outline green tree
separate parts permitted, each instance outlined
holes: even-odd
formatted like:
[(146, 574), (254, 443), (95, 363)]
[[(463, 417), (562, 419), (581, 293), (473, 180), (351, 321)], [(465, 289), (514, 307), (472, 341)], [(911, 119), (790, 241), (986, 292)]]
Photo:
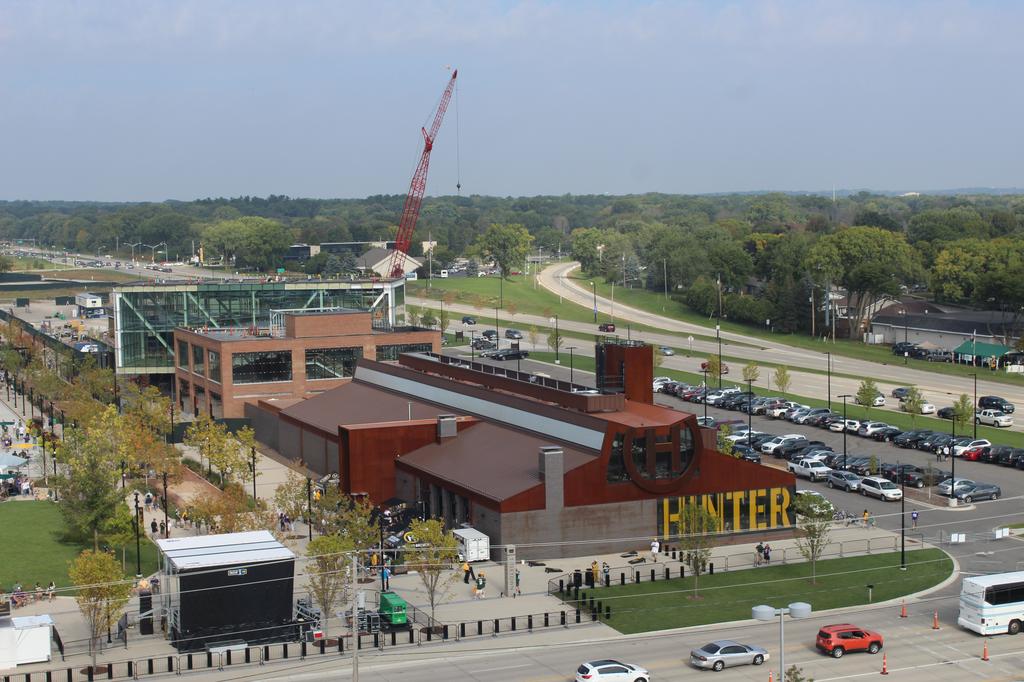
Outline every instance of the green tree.
[(336, 605), (347, 601), (349, 597), (348, 563), (348, 554), (353, 548), (348, 540), (336, 535), (321, 535), (308, 542), (306, 553), (307, 557), (306, 571), (307, 583), (309, 589), (320, 608), (321, 616), (320, 625), (326, 638), (328, 634), (329, 621)]
[(115, 624), (129, 601), (131, 585), (123, 580), (121, 570), (112, 554), (95, 550), (84, 550), (69, 566), (69, 576), (76, 589), (75, 599), (89, 629), (89, 646), (92, 662), (92, 668), (95, 669), (97, 653), (101, 645), (101, 639)]
[(523, 265), (530, 248), (532, 237), (524, 226), (520, 224), (492, 224), (480, 239), (480, 248), (483, 253), (493, 259), (500, 269), (501, 276), (507, 279), (512, 271), (520, 269)]
[(291, 242), (289, 231), (279, 222), (262, 217), (246, 216), (237, 219), (217, 222), (203, 230), (203, 243), (224, 257), (225, 267), (250, 268), (260, 272), (266, 271), (283, 262), (283, 257)]
[(406, 553), (406, 560), (410, 570), (415, 570), (420, 577), (426, 593), (431, 612), (431, 621), (434, 621), (436, 605), (448, 595), (457, 576), (452, 570), (458, 556), (457, 543), (453, 535), (444, 529), (442, 521), (434, 519), (413, 520), (409, 531), (416, 541), (411, 550)]
[(528, 328), (527, 337), (531, 345), (531, 349), (536, 349), (539, 339), (539, 333), (538, 328), (534, 325), (532, 325)]
[(559, 349), (563, 346), (564, 338), (552, 328), (547, 337), (547, 345), (554, 351)]
[(797, 526), (803, 533), (796, 538), (797, 549), (812, 566), (811, 584), (816, 584), (816, 564), (830, 540), (830, 534), (833, 523), (833, 506), (826, 499), (810, 495), (799, 495), (794, 502), (794, 509), (796, 514)]
[(805, 676), (803, 669), (795, 665), (793, 665), (785, 670), (785, 682), (814, 682), (813, 678)]
[(846, 290), (850, 304), (848, 316), (850, 338), (860, 338), (860, 332), (865, 329), (878, 302), (884, 298), (899, 296), (901, 284), (911, 284), (919, 276), (921, 269), (917, 254), (907, 243), (903, 235), (874, 227), (850, 227), (822, 237), (809, 252), (806, 267), (812, 273), (817, 284), (821, 285), (827, 283)]
[(129, 545), (134, 541), (136, 529), (136, 517), (126, 504), (118, 504), (113, 511), (113, 515), (107, 519), (101, 531), (101, 535), (104, 541), (112, 547), (120, 549), (122, 554), (121, 568), (123, 573), (126, 565), (126, 552)]
[(698, 583), (700, 575), (705, 571), (719, 530), (718, 517), (710, 513), (703, 505), (688, 503), (679, 512), (679, 545), (682, 552), (682, 562), (689, 569), (694, 581), (694, 595), (698, 596)]
[(719, 453), (731, 457), (738, 458), (741, 456), (735, 452), (733, 448), (733, 442), (728, 438), (732, 433), (731, 427), (727, 424), (722, 424), (717, 430), (716, 448)]
[(975, 416), (976, 410), (972, 398), (966, 394), (961, 394), (952, 406), (956, 431), (962, 434), (967, 433), (969, 425), (975, 421)]
[(749, 381), (755, 383), (760, 379), (760, 369), (756, 362), (750, 360), (742, 369), (742, 374), (744, 382)]
[(14, 266), (14, 262), (13, 259), (5, 255), (0, 255), (0, 272), (8, 272), (12, 270)]
[(59, 507), (66, 524), (68, 534), (73, 540), (82, 541), (92, 540), (94, 550), (99, 550), (100, 536), (115, 517), (117, 506), (125, 504), (118, 486), (120, 482), (120, 467), (112, 452), (102, 438), (90, 437), (84, 429), (68, 429), (58, 450), (58, 459), (63, 465), (59, 475), (50, 479), (59, 496)]
[(307, 479), (292, 471), (288, 471), (285, 481), (277, 486), (274, 496), (274, 506), (292, 519), (304, 518), (307, 512), (308, 499), (307, 488)]
[(706, 369), (709, 380), (715, 381), (720, 385), (723, 372), (723, 365), (720, 361), (718, 355), (709, 355), (706, 360)]
[(901, 402), (901, 409), (911, 416), (912, 425), (916, 426), (916, 419), (921, 413), (924, 401), (920, 391), (917, 387), (912, 386), (908, 388), (907, 393)]
[(856, 402), (863, 406), (865, 417), (869, 419), (869, 412), (879, 391), (877, 386), (874, 380), (870, 378), (866, 378), (860, 382), (855, 398)]

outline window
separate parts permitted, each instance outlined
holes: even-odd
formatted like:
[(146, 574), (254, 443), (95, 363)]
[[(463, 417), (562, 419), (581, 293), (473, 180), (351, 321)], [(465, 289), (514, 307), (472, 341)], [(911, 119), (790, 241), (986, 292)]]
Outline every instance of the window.
[(222, 398), (220, 394), (211, 391), (209, 394), (210, 400), (210, 410), (212, 418), (217, 419), (224, 419)]
[(998, 605), (1024, 602), (1024, 582), (1019, 582), (1000, 585), (987, 588), (986, 591), (985, 601), (991, 605)]
[(428, 353), (433, 351), (431, 343), (422, 343), (418, 344), (404, 344), (382, 345), (376, 347), (376, 361), (395, 361), (401, 353), (410, 353), (414, 352), (421, 353)]
[(193, 372), (197, 374), (205, 375), (204, 363), (205, 349), (199, 346), (194, 345), (192, 346), (193, 354)]
[(178, 367), (187, 370), (189, 369), (189, 345), (187, 342), (179, 340), (177, 346), (177, 355)]
[(179, 403), (179, 408), (183, 411), (190, 413), (193, 407), (190, 390), (190, 382), (186, 381), (180, 381), (178, 395)]
[(220, 384), (221, 378), (220, 353), (215, 351), (208, 351), (208, 375), (209, 379)]
[(629, 480), (629, 476), (625, 468), (623, 457), (623, 451), (624, 435), (621, 433), (616, 433), (612, 444), (606, 476), (607, 482), (623, 482)]
[(201, 386), (195, 386), (195, 414), (197, 417), (203, 414), (208, 414), (205, 389)]
[(292, 374), (291, 351), (267, 351), (265, 352), (255, 352), (237, 353), (232, 355), (232, 377), (235, 384), (261, 383), (291, 381)]
[(362, 357), (363, 349), (359, 346), (349, 348), (336, 348), (306, 349), (305, 354), (305, 363), (307, 379), (312, 380), (347, 378), (353, 376), (357, 360)]

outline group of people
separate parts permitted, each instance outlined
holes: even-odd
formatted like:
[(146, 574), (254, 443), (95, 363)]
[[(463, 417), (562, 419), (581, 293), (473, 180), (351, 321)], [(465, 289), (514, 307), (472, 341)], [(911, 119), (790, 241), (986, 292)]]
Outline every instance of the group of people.
[(5, 424), (0, 431), (0, 440), (5, 448), (11, 448), (15, 441), (26, 443), (31, 443), (32, 435), (23, 420), (19, 419), (16, 425), (9, 426)]
[(768, 543), (759, 542), (755, 548), (756, 555), (755, 558), (755, 566), (770, 565), (772, 548)]
[(55, 597), (56, 586), (54, 582), (50, 581), (48, 587), (44, 589), (40, 583), (36, 582), (33, 590), (29, 591), (25, 590), (20, 582), (15, 583), (10, 594), (7, 593), (0, 587), (0, 604), (9, 603), (15, 608), (19, 608), (25, 606), (34, 601), (41, 601), (45, 600), (52, 601)]

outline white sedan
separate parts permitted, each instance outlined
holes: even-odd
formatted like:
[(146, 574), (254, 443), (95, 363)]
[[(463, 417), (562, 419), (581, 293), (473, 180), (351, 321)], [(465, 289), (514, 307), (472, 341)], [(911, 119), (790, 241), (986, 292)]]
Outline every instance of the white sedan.
[(636, 682), (649, 680), (650, 676), (647, 670), (633, 664), (623, 663), (613, 659), (604, 659), (582, 663), (578, 668), (575, 677), (577, 682)]
[[(920, 414), (933, 414), (936, 412), (936, 408), (934, 404), (927, 402), (920, 402)], [(907, 411), (907, 401), (900, 401), (900, 409), (903, 411)]]

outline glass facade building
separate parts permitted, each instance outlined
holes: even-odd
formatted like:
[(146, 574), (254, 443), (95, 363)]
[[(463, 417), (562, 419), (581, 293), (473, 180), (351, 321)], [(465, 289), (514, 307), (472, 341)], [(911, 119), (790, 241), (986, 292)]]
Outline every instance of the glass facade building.
[[(140, 284), (118, 287), (111, 295), (113, 311), (117, 372), (124, 374), (174, 373), (175, 357), (173, 330), (177, 327), (216, 329), (245, 329), (270, 327), (270, 310), (341, 308), (374, 312), (374, 326), (390, 327), (404, 322), (405, 279), (372, 282), (316, 280), (276, 282), (225, 282)], [(184, 367), (187, 361), (178, 363)]]
[(329, 348), (309, 349), (305, 350), (305, 363), (307, 380), (351, 378), (354, 374), (356, 362), (363, 356), (363, 347), (340, 347), (338, 348)]

